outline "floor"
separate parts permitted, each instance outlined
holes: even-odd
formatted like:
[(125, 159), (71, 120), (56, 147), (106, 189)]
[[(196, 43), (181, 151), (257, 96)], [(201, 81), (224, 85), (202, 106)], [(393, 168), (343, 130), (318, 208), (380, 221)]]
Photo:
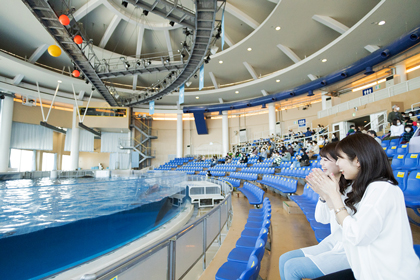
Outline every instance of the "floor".
[[(265, 196), (270, 199), (272, 207), (272, 235), (271, 252), (266, 251), (261, 265), (260, 276), (265, 280), (280, 280), (278, 265), (279, 257), (284, 253), (296, 249), (317, 244), (314, 233), (304, 215), (302, 214), (288, 214), (283, 208), (283, 201), (288, 199), (279, 195), (268, 191)], [(207, 254), (208, 258), (206, 263), (210, 262), (205, 270), (198, 279), (198, 276), (202, 270), (202, 262), (197, 263), (196, 268), (191, 271), (184, 279), (191, 280), (195, 279), (206, 280), (215, 279), (215, 275), (218, 269), (227, 259), (228, 254), (235, 246), (236, 241), (240, 236), (246, 222), (248, 210), (252, 208), (245, 197), (237, 192), (234, 192), (232, 199), (232, 205), (234, 213), (231, 226), (226, 235), (226, 230), (222, 235), (223, 242), (221, 246), (214, 244)], [(414, 244), (420, 244), (420, 227), (410, 224), (412, 229)], [(301, 184), (298, 189), (298, 194), (302, 193), (303, 187)]]

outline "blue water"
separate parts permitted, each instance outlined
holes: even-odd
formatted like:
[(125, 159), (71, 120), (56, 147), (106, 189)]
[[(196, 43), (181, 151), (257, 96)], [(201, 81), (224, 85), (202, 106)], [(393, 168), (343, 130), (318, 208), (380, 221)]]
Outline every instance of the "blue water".
[(183, 186), (176, 186), (183, 178), (174, 176), (161, 178), (150, 176), (145, 178), (101, 180), (93, 179), (81, 179), (57, 180), (44, 179), (35, 181), (31, 180), (21, 180), (0, 182), (0, 231), (2, 235), (0, 239), (0, 270), (4, 279), (38, 279), (84, 262), (113, 250), (134, 240), (168, 221), (181, 211), (182, 207), (174, 207), (169, 197), (183, 190)]

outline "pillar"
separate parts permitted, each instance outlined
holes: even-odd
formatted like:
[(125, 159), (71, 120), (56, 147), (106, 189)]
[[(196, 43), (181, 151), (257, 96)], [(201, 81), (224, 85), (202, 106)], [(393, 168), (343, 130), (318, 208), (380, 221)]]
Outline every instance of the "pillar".
[(79, 147), (80, 133), (78, 125), (78, 115), (76, 106), (74, 106), (73, 109), (72, 127), (71, 144), (70, 157), (71, 163), (70, 170), (74, 170), (78, 169), (79, 165)]
[(223, 151), (222, 156), (226, 156), (226, 155), (229, 151), (229, 134), (228, 115), (228, 111), (223, 111), (222, 114), (222, 153)]
[(273, 136), (271, 135), (274, 134), (275, 136), (276, 132), (275, 130), (276, 122), (275, 105), (274, 103), (270, 103), (268, 104), (269, 114), (268, 113), (269, 121), (269, 137)]
[(177, 157), (179, 158), (183, 157), (183, 126), (182, 113), (178, 113), (177, 116)]
[(14, 104), (13, 97), (5, 96), (1, 103), (1, 112), (0, 135), (0, 172), (7, 172), (9, 164), (10, 152), (10, 147), (11, 135), (13, 115), (13, 108)]
[(406, 68), (405, 64), (401, 63), (396, 65), (395, 64), (396, 72), (396, 76), (397, 74), (400, 78), (400, 84), (401, 82), (405, 82), (407, 81)]

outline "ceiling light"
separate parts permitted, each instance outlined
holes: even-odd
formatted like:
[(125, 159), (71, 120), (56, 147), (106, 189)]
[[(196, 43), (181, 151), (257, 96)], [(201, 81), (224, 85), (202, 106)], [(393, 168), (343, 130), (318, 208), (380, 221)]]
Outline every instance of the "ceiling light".
[(221, 60), (220, 59), (219, 64), (223, 64), (223, 61)]
[(386, 22), (382, 20), (383, 21), (378, 22), (378, 26), (379, 24), (380, 26), (385, 24)]
[(128, 4), (128, 2), (124, 0), (123, 0), (121, 4), (123, 7), (127, 8)]
[(235, 91), (235, 94), (238, 94), (239, 92), (240, 91)]
[(62, 83), (62, 81), (61, 80), (57, 80), (58, 83)]
[(377, 85), (378, 82), (372, 82), (374, 83), (367, 84), (357, 88), (353, 89), (352, 88), (352, 92), (354, 92), (364, 89), (371, 87), (375, 85)]
[(148, 15), (149, 11), (145, 10), (143, 10), (143, 15), (146, 16)]
[(247, 51), (252, 51), (252, 48), (247, 48)]
[(275, 29), (276, 31), (277, 29), (277, 31), (281, 29), (280, 25), (279, 27), (278, 25)]
[(197, 97), (196, 95), (196, 99), (199, 99), (198, 95)]
[(323, 62), (327, 62), (327, 59), (323, 58), (325, 59), (320, 60)]
[(174, 21), (170, 21), (169, 24), (170, 26), (174, 26), (175, 22), (174, 24)]
[(280, 81), (281, 80), (277, 79), (276, 82), (279, 83)]
[(406, 73), (409, 73), (418, 69), (420, 69), (420, 65), (416, 66), (406, 70)]
[(193, 82), (190, 81), (186, 82), (186, 86), (189, 87), (192, 83)]

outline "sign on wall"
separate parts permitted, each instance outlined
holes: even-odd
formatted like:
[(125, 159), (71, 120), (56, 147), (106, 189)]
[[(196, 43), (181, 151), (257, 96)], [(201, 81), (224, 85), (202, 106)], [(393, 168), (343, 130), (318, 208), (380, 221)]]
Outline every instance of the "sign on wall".
[(373, 93), (373, 87), (371, 87), (366, 89), (365, 89), (362, 91), (363, 95), (363, 96)]
[(298, 122), (299, 127), (306, 127), (306, 119), (299, 119)]

